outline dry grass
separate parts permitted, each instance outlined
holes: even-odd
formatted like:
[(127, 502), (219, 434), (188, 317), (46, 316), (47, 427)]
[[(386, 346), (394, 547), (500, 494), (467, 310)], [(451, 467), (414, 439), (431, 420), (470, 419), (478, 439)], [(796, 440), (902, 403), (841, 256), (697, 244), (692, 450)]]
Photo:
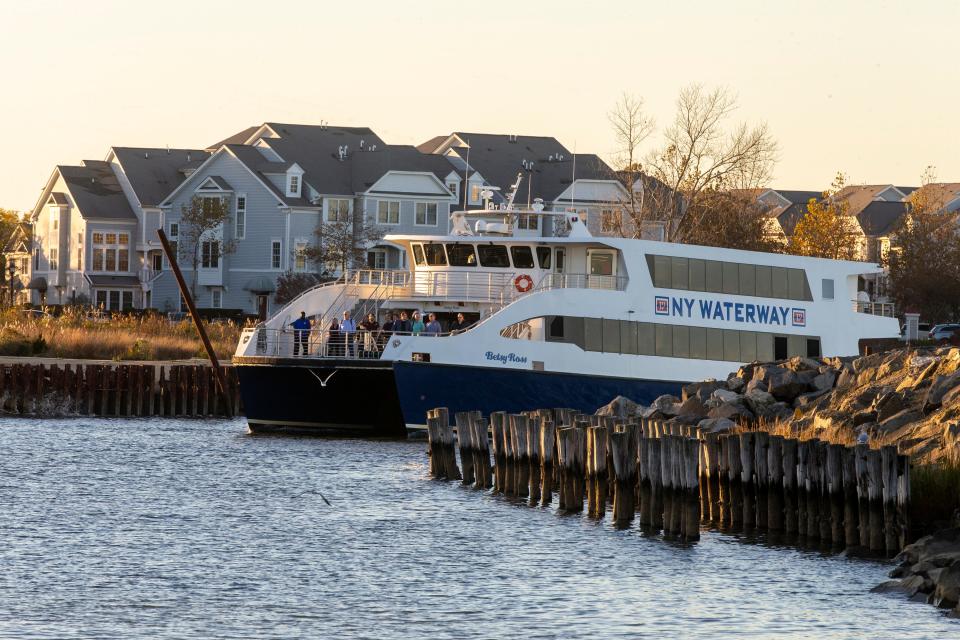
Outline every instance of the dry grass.
[[(84, 310), (67, 308), (61, 316), (28, 317), (20, 309), (6, 310), (0, 313), (0, 355), (57, 357), (66, 358), (118, 360), (172, 360), (207, 356), (195, 329), (190, 321), (171, 323), (166, 318), (153, 314), (138, 317), (133, 315), (116, 315), (108, 319), (90, 318)], [(236, 347), (241, 327), (232, 323), (204, 324), (218, 357), (228, 361)]]
[(847, 429), (820, 429), (814, 430), (813, 428), (799, 429), (792, 421), (769, 421), (761, 419), (747, 426), (739, 425), (733, 429), (730, 433), (738, 433), (758, 431), (763, 431), (772, 435), (801, 440), (810, 440), (815, 438), (831, 444), (840, 444), (846, 446), (853, 446), (856, 442), (856, 434)]
[(960, 457), (955, 455), (936, 463), (911, 466), (911, 519), (915, 530), (928, 532), (951, 525), (952, 521), (960, 518)]

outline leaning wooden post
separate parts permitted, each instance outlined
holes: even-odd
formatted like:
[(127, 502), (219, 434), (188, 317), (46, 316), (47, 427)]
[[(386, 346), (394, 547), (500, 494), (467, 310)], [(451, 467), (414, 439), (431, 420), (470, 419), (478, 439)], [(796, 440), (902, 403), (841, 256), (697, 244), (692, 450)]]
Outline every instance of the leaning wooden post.
[(213, 367), (219, 389), (224, 399), (225, 410), (229, 418), (233, 416), (232, 410), (233, 404), (229, 395), (217, 356), (210, 342), (196, 308), (189, 289), (184, 279), (174, 254), (163, 229), (158, 229), (157, 233), (164, 252), (173, 271), (181, 294), (188, 307), (192, 319)]
[(469, 412), (457, 412), (454, 417), (457, 430), (457, 438), (463, 478), (462, 479), (463, 484), (470, 485), (475, 482), (474, 460), (473, 455), (472, 432), (470, 425), (471, 416)]
[(431, 477), (437, 479), (442, 478), (441, 449), (441, 436), (439, 428), (439, 421), (436, 417), (433, 409), (427, 412), (426, 422), (428, 438), (428, 454), (429, 472)]

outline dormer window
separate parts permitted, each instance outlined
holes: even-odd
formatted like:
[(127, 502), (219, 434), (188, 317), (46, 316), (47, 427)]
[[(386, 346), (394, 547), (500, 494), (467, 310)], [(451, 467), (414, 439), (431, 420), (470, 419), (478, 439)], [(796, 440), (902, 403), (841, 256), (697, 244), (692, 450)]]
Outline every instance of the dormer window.
[(300, 197), (300, 176), (296, 175), (290, 175), (288, 179), (288, 195), (293, 196)]
[(448, 182), (447, 186), (449, 190), (453, 195), (456, 199), (458, 196), (458, 184), (455, 182)]

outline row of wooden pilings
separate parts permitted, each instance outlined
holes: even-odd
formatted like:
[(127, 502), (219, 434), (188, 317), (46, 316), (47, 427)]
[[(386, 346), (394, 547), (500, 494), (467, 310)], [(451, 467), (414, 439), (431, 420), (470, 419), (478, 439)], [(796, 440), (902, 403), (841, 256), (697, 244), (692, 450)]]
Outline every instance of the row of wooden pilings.
[(555, 497), (562, 512), (582, 512), (586, 501), (588, 516), (603, 519), (609, 506), (614, 526), (627, 528), (636, 517), (642, 528), (685, 540), (698, 540), (702, 524), (736, 532), (757, 530), (786, 535), (786, 539), (880, 554), (895, 554), (905, 545), (910, 488), (909, 459), (890, 446), (875, 450), (864, 444), (851, 447), (814, 440), (797, 440), (758, 431), (724, 434), (700, 433), (696, 428), (654, 420), (619, 420), (606, 416), (583, 415), (569, 409), (547, 409), (514, 414), (494, 411), (488, 421), (478, 412), (456, 413), (456, 437), (445, 407), (427, 413), (431, 476), (455, 480), (500, 494), (528, 499), (531, 504), (549, 505)]
[(239, 415), (241, 409), (238, 381), (234, 367), (222, 367), (227, 389), (226, 400), (218, 391), (213, 370), (208, 365), (132, 364), (12, 364), (0, 363), (0, 411), (7, 414), (24, 415), (84, 415), (108, 417), (142, 416), (198, 417)]

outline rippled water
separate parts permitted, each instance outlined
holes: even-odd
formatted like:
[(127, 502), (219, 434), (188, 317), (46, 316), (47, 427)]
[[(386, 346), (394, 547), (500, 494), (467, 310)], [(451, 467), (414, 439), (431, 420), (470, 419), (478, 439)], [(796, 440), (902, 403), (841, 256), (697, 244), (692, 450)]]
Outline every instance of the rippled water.
[(890, 568), (884, 564), (742, 542), (730, 536), (707, 531), (697, 545), (686, 547), (545, 508), (530, 508), (454, 484), (426, 480), (424, 443), (251, 437), (242, 421), (0, 420), (0, 636), (15, 638), (369, 637), (374, 638), (733, 637), (957, 638), (960, 625), (929, 606), (867, 592)]

